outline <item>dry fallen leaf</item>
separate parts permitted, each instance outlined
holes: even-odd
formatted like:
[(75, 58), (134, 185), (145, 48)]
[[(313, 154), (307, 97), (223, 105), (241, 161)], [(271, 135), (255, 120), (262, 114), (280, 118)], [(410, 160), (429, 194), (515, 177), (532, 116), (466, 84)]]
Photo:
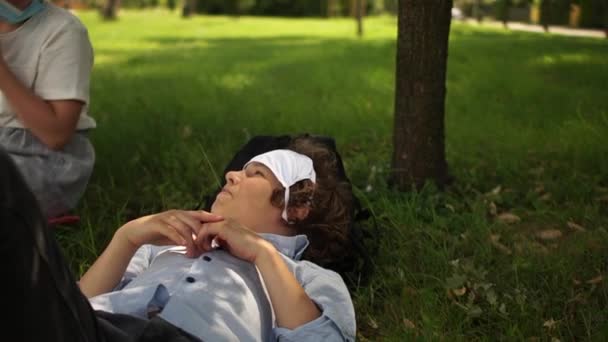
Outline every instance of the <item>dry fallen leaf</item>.
[(573, 284), (577, 286), (580, 285), (581, 285), (581, 281), (577, 279), (573, 279)]
[(494, 202), (490, 202), (489, 206), (488, 204), (489, 210), (489, 214), (494, 217), (495, 216), (497, 215), (497, 208)]
[(539, 184), (539, 186), (538, 184), (534, 190), (535, 193), (539, 194), (544, 192), (545, 190), (545, 188), (543, 184)]
[(512, 254), (512, 251), (506, 246), (499, 241), (500, 239), (500, 235), (496, 234), (491, 234), (490, 237), (490, 241), (492, 245), (500, 251), (505, 254), (510, 255)]
[(542, 201), (546, 201), (550, 200), (552, 196), (551, 193), (546, 193), (538, 198)]
[(537, 176), (542, 174), (543, 172), (544, 174), (544, 167), (540, 166), (541, 167), (534, 168), (529, 170), (529, 173)]
[(543, 323), (543, 327), (548, 328), (550, 330), (551, 330), (559, 323), (552, 318)]
[(580, 225), (575, 223), (571, 221), (568, 221), (567, 224), (568, 227), (576, 231), (581, 231), (581, 232), (586, 230), (585, 228)]
[(416, 329), (416, 325), (413, 322), (406, 318), (404, 318), (403, 321), (404, 324), (407, 329)]
[(445, 207), (454, 213), (455, 213), (455, 208), (450, 204), (445, 204)]
[(507, 224), (512, 224), (521, 221), (520, 217), (516, 215), (511, 213), (506, 212), (498, 215), (497, 218), (500, 222)]
[(542, 254), (548, 254), (549, 252), (549, 251), (545, 246), (540, 243), (536, 242), (534, 242), (530, 244), (530, 245), (533, 250)]
[(556, 229), (549, 229), (538, 232), (536, 235), (539, 239), (547, 241), (552, 240), (554, 240), (559, 238), (563, 235), (561, 231)]
[(368, 324), (371, 328), (376, 329), (378, 329), (378, 325), (375, 320), (371, 317), (369, 317), (368, 320)]
[(492, 190), (491, 190), (489, 194), (494, 195), (498, 195), (501, 191), (502, 189), (501, 185), (499, 185), (496, 187)]
[(187, 125), (182, 128), (182, 136), (184, 139), (189, 138), (192, 134), (192, 127), (188, 125)]
[(608, 202), (608, 195), (604, 195), (606, 196), (603, 196), (595, 198), (595, 201), (602, 202)]
[(598, 276), (586, 281), (587, 284), (597, 284), (603, 281), (603, 279), (602, 275), (600, 275)]
[(460, 297), (466, 294), (467, 289), (464, 285), (462, 288), (456, 289), (452, 289), (452, 292), (455, 296)]

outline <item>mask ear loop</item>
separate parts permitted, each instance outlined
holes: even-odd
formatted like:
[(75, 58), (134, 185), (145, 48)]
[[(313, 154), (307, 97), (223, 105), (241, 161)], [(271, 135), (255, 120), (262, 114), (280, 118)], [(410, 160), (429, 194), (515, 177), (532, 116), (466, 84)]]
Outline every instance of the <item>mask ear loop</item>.
[(284, 196), (284, 207), (282, 213), (282, 217), (289, 225), (290, 223), (287, 216), (287, 211), (289, 200), (289, 187), (285, 187)]

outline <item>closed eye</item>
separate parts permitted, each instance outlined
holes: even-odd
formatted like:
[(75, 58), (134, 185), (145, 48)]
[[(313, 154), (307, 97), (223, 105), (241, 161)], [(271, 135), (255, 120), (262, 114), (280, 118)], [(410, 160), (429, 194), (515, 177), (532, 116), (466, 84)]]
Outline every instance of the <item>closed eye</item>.
[(259, 168), (253, 167), (248, 167), (246, 170), (246, 175), (249, 177), (261, 177), (265, 178), (266, 176)]

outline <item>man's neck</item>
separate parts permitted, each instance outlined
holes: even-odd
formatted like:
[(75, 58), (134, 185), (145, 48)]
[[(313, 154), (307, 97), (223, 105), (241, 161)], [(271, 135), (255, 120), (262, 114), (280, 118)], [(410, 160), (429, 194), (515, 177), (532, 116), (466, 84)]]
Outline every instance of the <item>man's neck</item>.
[[(0, 20), (0, 33), (7, 33), (15, 30), (20, 27), (23, 23), (12, 24), (1, 19)], [(22, 10), (28, 7), (33, 0), (8, 0), (6, 1), (15, 7)]]
[(15, 7), (21, 10), (22, 10), (28, 7), (33, 0), (5, 0), (9, 3)]

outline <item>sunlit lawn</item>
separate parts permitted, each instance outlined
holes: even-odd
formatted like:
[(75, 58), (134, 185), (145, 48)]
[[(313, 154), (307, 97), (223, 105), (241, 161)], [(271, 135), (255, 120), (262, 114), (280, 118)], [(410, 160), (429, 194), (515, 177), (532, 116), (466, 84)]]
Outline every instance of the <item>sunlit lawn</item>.
[[(608, 44), (605, 40), (559, 37), (453, 25), (450, 45), (446, 131), (448, 161), (456, 183), (444, 194), (428, 188), (418, 193), (399, 193), (387, 189), (392, 132), (396, 19), (387, 17), (366, 20), (364, 39), (356, 38), (352, 20), (201, 17), (185, 20), (166, 11), (121, 12), (119, 22), (101, 22), (95, 12), (79, 14), (89, 29), (96, 53), (91, 112), (100, 126), (91, 135), (97, 151), (97, 165), (86, 197), (78, 211), (82, 218), (79, 228), (58, 233), (76, 272), (82, 272), (105, 245), (115, 229), (127, 219), (167, 208), (191, 208), (216, 185), (216, 178), (237, 148), (253, 135), (307, 132), (335, 136), (359, 195), (379, 218), (381, 251), (375, 258), (378, 269), (370, 283), (354, 290), (360, 340), (396, 340), (417, 336), (424, 340), (519, 340), (528, 338), (569, 340), (608, 339), (608, 57)], [(504, 213), (516, 215), (520, 220), (508, 225), (495, 217)]]

